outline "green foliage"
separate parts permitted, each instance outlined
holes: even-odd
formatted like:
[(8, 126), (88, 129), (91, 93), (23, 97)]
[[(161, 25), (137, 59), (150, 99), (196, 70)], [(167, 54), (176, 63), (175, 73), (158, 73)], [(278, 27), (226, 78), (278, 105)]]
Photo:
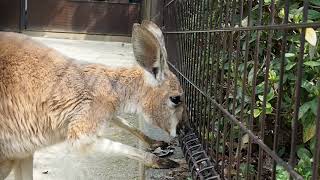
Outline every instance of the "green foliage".
[[(302, 175), (305, 180), (311, 180), (312, 174), (312, 153), (307, 149), (302, 146), (298, 149), (297, 154), (299, 161), (295, 169), (298, 173)], [(289, 179), (289, 175), (286, 170), (282, 167), (281, 166), (277, 166), (277, 174), (276, 176), (277, 180), (287, 180)]]
[[(311, 141), (314, 142), (316, 130), (316, 118), (317, 98), (320, 94), (320, 53), (319, 33), (311, 28), (307, 28), (305, 49), (303, 57), (304, 59), (303, 66), (304, 70), (302, 79), (301, 92), (301, 104), (299, 112), (299, 120), (303, 127), (303, 143), (297, 152), (298, 162), (296, 169), (305, 179), (311, 179), (312, 159), (312, 152), (314, 152), (314, 147), (311, 146)], [(288, 42), (285, 54), (285, 68), (283, 86), (283, 95), (282, 102), (283, 106), (281, 110), (281, 121), (290, 127), (291, 122), (294, 109), (295, 87), (298, 57), (299, 58), (301, 42), (300, 43), (301, 30), (288, 31), (287, 38)], [(266, 101), (266, 113), (265, 118), (268, 122), (276, 117), (272, 114), (276, 106), (276, 100), (278, 96), (279, 90), (280, 68), (281, 52), (275, 44), (282, 43), (283, 32), (279, 31), (274, 31), (271, 50), (271, 58), (270, 69), (268, 78), (269, 82), (268, 93)], [(262, 111), (263, 91), (258, 89), (264, 89), (264, 77), (265, 71), (260, 71), (257, 76), (257, 100), (253, 114), (256, 119), (263, 115)], [(303, 12), (303, 2), (295, 0), (291, 2), (289, 13), (289, 22), (299, 23), (302, 22)], [(320, 14), (319, 10), (320, 4), (320, 0), (314, 0), (310, 2), (313, 5), (308, 12), (308, 22), (320, 21)], [(276, 4), (277, 11), (275, 21), (281, 23), (284, 18), (284, 2), (278, 1)], [(277, 167), (277, 179), (289, 179), (287, 174), (281, 167)], [(264, 65), (266, 57), (265, 53), (259, 53), (259, 59), (260, 69), (265, 68)], [(262, 32), (260, 41), (266, 41), (268, 32)], [(252, 44), (250, 48), (254, 49), (256, 41), (252, 41)], [(249, 65), (248, 70), (250, 73), (254, 67)], [(265, 1), (266, 5), (270, 4), (269, 1)], [(261, 48), (265, 48), (266, 46), (260, 45)], [(250, 76), (247, 80), (251, 80)]]
[(279, 180), (289, 180), (289, 176), (290, 177), (287, 171), (281, 166), (277, 166), (276, 169), (276, 173), (277, 171), (276, 175), (276, 179)]
[[(299, 164), (294, 168), (308, 180), (311, 172), (312, 156), (314, 150), (315, 134), (316, 130), (315, 123), (317, 107), (317, 100), (320, 95), (320, 55), (319, 30), (306, 27), (304, 52), (301, 52), (301, 29), (284, 29), (251, 31), (215, 32), (205, 36), (195, 33), (187, 35), (187, 57), (191, 57), (189, 63), (199, 71), (209, 72), (201, 77), (193, 76), (188, 77), (193, 81), (200, 82), (199, 86), (215, 99), (218, 103), (222, 105), (238, 119), (242, 118), (243, 125), (249, 127), (248, 123), (252, 124), (254, 133), (259, 135), (261, 121), (264, 120), (266, 129), (265, 139), (272, 139), (280, 88), (282, 86), (282, 92), (280, 114), (281, 128), (286, 127), (285, 131), (289, 131), (292, 123), (296, 98), (295, 89), (297, 78), (297, 66), (299, 59), (303, 56), (303, 70), (298, 118), (302, 129), (298, 140), (302, 140), (297, 155)], [(271, 14), (271, 0), (264, 0), (262, 18), (259, 22), (259, 1), (252, 1), (251, 19), (248, 21), (249, 15), (248, 1), (243, 1), (243, 16), (240, 20), (239, 9), (235, 12), (233, 25), (237, 27), (253, 25), (265, 26), (270, 24)], [(212, 22), (208, 21), (207, 15), (195, 24), (205, 24), (204, 29), (208, 28), (209, 24), (214, 23), (211, 27), (222, 28), (225, 20), (220, 15), (226, 6), (225, 1), (213, 4), (213, 15)], [(289, 23), (302, 23), (303, 15), (303, 0), (291, 0), (289, 10)], [(308, 22), (320, 22), (320, 0), (310, 0), (310, 6), (308, 12)], [(280, 24), (284, 22), (285, 14), (285, 1), (275, 0), (275, 11), (274, 24)], [(213, 115), (216, 111), (209, 116), (216, 124), (210, 124), (221, 134), (225, 127), (230, 127), (228, 120), (222, 119), (221, 115)], [(241, 133), (237, 125), (232, 129), (234, 137), (231, 141), (242, 144), (240, 148), (246, 147), (248, 137)], [(218, 144), (214, 153), (223, 154), (226, 148), (224, 143), (230, 144), (232, 142), (217, 141), (216, 133), (209, 133), (207, 139)], [(279, 148), (278, 155), (287, 160), (290, 150), (290, 138), (286, 138)], [(282, 167), (277, 166), (277, 179), (289, 179), (287, 173)], [(283, 59), (284, 67), (283, 80), (280, 85), (281, 63)], [(241, 164), (240, 170), (243, 176), (247, 166)], [(256, 171), (257, 167), (249, 165), (249, 171)], [(188, 20), (193, 22), (197, 16), (192, 13), (192, 17)], [(208, 87), (202, 88), (202, 83), (211, 83)], [(182, 30), (194, 30), (185, 26)], [(229, 128), (224, 136), (231, 134)], [(282, 47), (283, 42), (285, 47), (284, 53)], [(284, 133), (280, 132), (280, 140)], [(238, 153), (239, 149), (232, 149)], [(272, 143), (267, 145), (272, 148)], [(266, 66), (269, 59), (270, 64)], [(209, 110), (214, 106), (210, 105)], [(268, 78), (268, 83), (264, 80)]]
[[(303, 127), (301, 140), (303, 139), (302, 143), (297, 154), (299, 162), (295, 169), (307, 179), (311, 176), (312, 153), (315, 147), (310, 145), (314, 141), (316, 129), (315, 124), (317, 103), (317, 98), (320, 94), (320, 53), (319, 32), (312, 28), (307, 28), (305, 37), (306, 41), (304, 51), (300, 52), (301, 42), (301, 29), (288, 30), (286, 33), (285, 52), (282, 52), (281, 46), (284, 38), (284, 30), (279, 30), (269, 31), (265, 30), (259, 31), (253, 31), (249, 33), (241, 32), (235, 32), (233, 35), (234, 39), (240, 38), (240, 48), (242, 51), (239, 55), (233, 54), (224, 56), (229, 51), (221, 52), (221, 55), (210, 60), (211, 64), (217, 64), (224, 67), (225, 71), (224, 80), (233, 79), (230, 87), (237, 87), (236, 98), (229, 94), (229, 101), (236, 99), (235, 115), (240, 118), (241, 112), (241, 106), (243, 105), (243, 112), (244, 124), (249, 123), (248, 119), (253, 115), (252, 122), (254, 126), (259, 127), (261, 120), (264, 119), (267, 124), (271, 124), (271, 131), (274, 127), (275, 116), (280, 88), (280, 76), (282, 56), (284, 55), (284, 72), (283, 81), (281, 85), (283, 92), (280, 113), (280, 120), (283, 127), (290, 127), (293, 119), (295, 95), (295, 86), (297, 78), (297, 65), (302, 52), (303, 53), (303, 70), (299, 116), (299, 121)], [(290, 3), (288, 22), (293, 23), (301, 23), (303, 18), (303, 1), (299, 0), (292, 0)], [(308, 22), (316, 22), (320, 21), (320, 0), (310, 0), (311, 6), (308, 12)], [(284, 1), (276, 0), (276, 11), (274, 21), (275, 24), (280, 24), (284, 21), (285, 13), (284, 6)], [(263, 7), (262, 25), (268, 25), (270, 22), (270, 10), (271, 0), (265, 0)], [(259, 21), (259, 3), (254, 1), (252, 11), (251, 21), (252, 25), (258, 25)], [(248, 26), (248, 19), (247, 2), (245, 1), (244, 7), (243, 19), (236, 22), (236, 26)], [(289, 179), (285, 170), (281, 167), (277, 167), (277, 179)], [(289, 149), (285, 149), (285, 147), (278, 147), (284, 152), (280, 155), (288, 156)], [(271, 58), (268, 75), (266, 67), (267, 58)], [(271, 49), (270, 57), (267, 56), (268, 47), (272, 48)], [(267, 44), (269, 36), (272, 36), (271, 43)], [(252, 96), (255, 96), (255, 103), (251, 102)], [(256, 48), (259, 44), (258, 55), (256, 53)], [(269, 79), (266, 87), (265, 79)], [(246, 59), (246, 51), (249, 51), (248, 56)], [(290, 141), (283, 143), (289, 145)], [(228, 38), (224, 39), (228, 44)], [(243, 90), (243, 84), (247, 85)], [(263, 98), (266, 92), (266, 99)], [(246, 39), (249, 39), (248, 43), (246, 43)], [(212, 84), (216, 83), (213, 79)], [(216, 46), (222, 46), (222, 43)], [(244, 105), (242, 103), (242, 98), (244, 101)], [(235, 15), (235, 19), (239, 18)]]
[(249, 166), (245, 163), (241, 163), (240, 166), (240, 176), (242, 177), (246, 177), (246, 174), (248, 170), (249, 174), (253, 174), (256, 173), (255, 170), (254, 166), (250, 164)]
[[(301, 104), (299, 112), (299, 121), (303, 127), (303, 143), (297, 152), (298, 162), (296, 169), (305, 179), (311, 179), (312, 159), (312, 153), (315, 147), (310, 145), (315, 140), (316, 126), (315, 120), (316, 118), (317, 98), (320, 94), (320, 53), (319, 33), (311, 28), (307, 28), (306, 33), (306, 42), (305, 46), (303, 67), (304, 69), (301, 88)], [(281, 52), (280, 47), (276, 44), (281, 44), (284, 33), (281, 31), (273, 31), (271, 50), (270, 67), (268, 78), (269, 82), (269, 87), (265, 86), (264, 78), (266, 70), (266, 49), (268, 45), (261, 42), (266, 42), (270, 32), (261, 31), (260, 34), (260, 48), (264, 49), (259, 52), (258, 68), (259, 70), (256, 79), (256, 101), (253, 112), (253, 116), (258, 125), (263, 115), (266, 121), (273, 121), (275, 117), (274, 112), (276, 107), (279, 90)], [(289, 127), (292, 121), (292, 117), (294, 110), (295, 88), (297, 64), (299, 58), (301, 42), (300, 43), (301, 29), (287, 32), (287, 48), (285, 54), (285, 68), (283, 84), (283, 91), (281, 115), (281, 122)], [(303, 2), (295, 0), (291, 2), (289, 13), (289, 22), (298, 23), (302, 22), (303, 12)], [(311, 1), (312, 6), (308, 12), (308, 22), (320, 21), (320, 14), (319, 10), (320, 4), (320, 0), (315, 0)], [(249, 91), (245, 91), (245, 95), (251, 96), (253, 86), (253, 76), (254, 66), (252, 61), (249, 61), (247, 66)], [(277, 23), (283, 22), (285, 12), (283, 1), (276, 1), (276, 7), (277, 11), (275, 21)], [(285, 170), (281, 167), (277, 167), (277, 179), (289, 179)], [(254, 53), (257, 39), (256, 40), (256, 33), (251, 35), (251, 40), (248, 49)], [(253, 24), (257, 23), (258, 10), (257, 3), (253, 9)], [(263, 23), (267, 24), (270, 17), (267, 13), (263, 13)], [(264, 88), (267, 88), (266, 105), (267, 106), (263, 107), (264, 96)], [(250, 106), (249, 102), (245, 107), (248, 115), (250, 115)], [(266, 6), (270, 5), (271, 1), (264, 1)], [(244, 79), (240, 76), (239, 87)], [(240, 72), (239, 74), (243, 74), (245, 70), (239, 68)], [(253, 60), (253, 56), (248, 58)], [(266, 109), (263, 114), (263, 108)], [(243, 49), (247, 49), (245, 46)]]

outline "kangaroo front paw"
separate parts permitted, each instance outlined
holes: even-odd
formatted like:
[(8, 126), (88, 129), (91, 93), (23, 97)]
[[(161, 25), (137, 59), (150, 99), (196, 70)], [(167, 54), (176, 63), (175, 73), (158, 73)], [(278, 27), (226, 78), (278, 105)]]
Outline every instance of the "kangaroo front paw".
[(179, 167), (179, 163), (176, 162), (170, 159), (162, 158), (158, 158), (156, 161), (155, 167), (154, 165), (153, 168), (162, 169), (176, 168)]
[(154, 141), (150, 146), (150, 150), (154, 150), (158, 148), (159, 147), (161, 147), (161, 149), (164, 149), (168, 147), (170, 145), (166, 142), (162, 141)]

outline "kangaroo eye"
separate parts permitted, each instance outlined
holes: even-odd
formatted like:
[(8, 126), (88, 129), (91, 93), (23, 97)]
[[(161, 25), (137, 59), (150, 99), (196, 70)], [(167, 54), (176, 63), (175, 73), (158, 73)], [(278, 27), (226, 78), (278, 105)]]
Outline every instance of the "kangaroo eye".
[(181, 96), (173, 96), (171, 98), (170, 96), (171, 103), (172, 101), (175, 105), (179, 105), (182, 101), (181, 100)]

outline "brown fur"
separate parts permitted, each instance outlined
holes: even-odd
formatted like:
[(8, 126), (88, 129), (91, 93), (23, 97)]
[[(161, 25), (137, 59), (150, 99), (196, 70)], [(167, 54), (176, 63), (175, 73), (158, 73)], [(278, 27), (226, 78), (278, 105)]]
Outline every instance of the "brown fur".
[[(38, 149), (47, 146), (69, 139), (72, 143), (84, 136), (95, 136), (104, 123), (109, 120), (130, 103), (137, 104), (137, 111), (142, 111), (156, 125), (169, 132), (171, 115), (181, 117), (182, 107), (172, 110), (167, 104), (169, 97), (182, 94), (182, 90), (176, 77), (168, 70), (164, 70), (165, 80), (154, 86), (147, 82), (145, 75), (148, 69), (137, 66), (130, 68), (123, 68), (113, 69), (97, 64), (80, 64), (76, 61), (64, 56), (56, 51), (41, 44), (21, 34), (0, 32), (0, 168), (13, 160), (30, 156)], [(148, 51), (151, 51), (152, 47), (148, 47)]]

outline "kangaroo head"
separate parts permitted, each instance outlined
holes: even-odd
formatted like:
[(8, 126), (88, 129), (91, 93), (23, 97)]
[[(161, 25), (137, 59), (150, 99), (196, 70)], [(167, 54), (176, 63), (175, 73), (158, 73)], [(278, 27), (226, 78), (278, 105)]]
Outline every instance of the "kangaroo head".
[(183, 95), (183, 91), (177, 78), (168, 68), (167, 59), (167, 53), (162, 32), (158, 26), (149, 21), (143, 21), (142, 24), (133, 24), (132, 41), (134, 54), (135, 58), (139, 65), (145, 69), (144, 77), (147, 88), (144, 88), (142, 97), (139, 102), (144, 117), (146, 121), (161, 128), (174, 137), (176, 136), (176, 130), (178, 123), (182, 121), (182, 117), (185, 112), (185, 108)]

